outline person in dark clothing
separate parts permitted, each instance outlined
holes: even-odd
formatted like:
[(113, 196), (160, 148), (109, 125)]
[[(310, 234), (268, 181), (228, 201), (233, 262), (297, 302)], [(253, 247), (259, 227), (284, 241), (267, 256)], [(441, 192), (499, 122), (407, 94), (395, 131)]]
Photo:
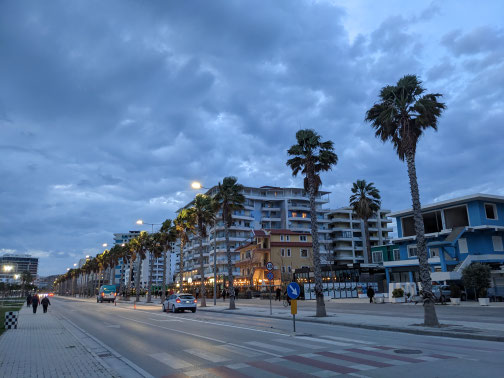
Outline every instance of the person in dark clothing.
[(27, 307), (30, 307), (32, 300), (32, 298), (31, 294), (28, 294), (27, 299), (26, 297)]
[(281, 289), (279, 288), (277, 288), (275, 292), (276, 294), (275, 301), (281, 301)]
[(43, 307), (43, 313), (47, 313), (47, 309), (50, 304), (50, 302), (47, 296), (42, 299), (41, 303)]
[(235, 302), (238, 298), (239, 288), (237, 287), (235, 287), (234, 290), (234, 296)]
[(370, 300), (370, 303), (373, 303), (373, 298), (375, 294), (374, 289), (372, 287), (368, 287), (367, 290), (367, 295)]
[(32, 303), (33, 313), (36, 314), (38, 305), (40, 304), (40, 300), (37, 294), (34, 294), (34, 296), (32, 296)]
[(291, 305), (291, 299), (288, 295), (288, 291), (286, 290), (285, 289), (284, 296), (287, 301), (289, 306)]

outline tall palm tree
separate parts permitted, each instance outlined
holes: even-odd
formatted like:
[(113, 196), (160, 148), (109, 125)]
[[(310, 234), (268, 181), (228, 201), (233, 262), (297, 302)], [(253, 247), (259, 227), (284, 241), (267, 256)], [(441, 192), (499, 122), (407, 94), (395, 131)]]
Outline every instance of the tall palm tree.
[(297, 144), (293, 145), (288, 151), (288, 155), (293, 157), (287, 161), (287, 165), (291, 168), (294, 176), (301, 172), (304, 176), (304, 188), (309, 193), (310, 205), (311, 229), (313, 248), (313, 260), (315, 284), (315, 290), (317, 303), (316, 312), (316, 317), (322, 317), (326, 316), (326, 312), (323, 294), (322, 277), (320, 262), (320, 254), (318, 236), (318, 230), (315, 198), (319, 188), (322, 183), (320, 176), (320, 172), (329, 171), (333, 165), (337, 164), (338, 158), (333, 149), (333, 142), (329, 141), (321, 142), (321, 136), (311, 129), (299, 130), (296, 134)]
[(137, 263), (135, 277), (135, 291), (136, 301), (138, 302), (140, 298), (140, 282), (142, 265), (142, 261), (146, 258), (146, 254), (148, 246), (148, 235), (145, 231), (141, 231), (140, 235), (130, 241), (130, 245), (134, 252)]
[(149, 254), (150, 255), (149, 278), (147, 296), (147, 302), (151, 304), (152, 294), (152, 286), (153, 276), (154, 262), (161, 257), (164, 249), (163, 243), (163, 236), (159, 233), (155, 233), (153, 234), (149, 234), (147, 239)]
[(222, 185), (219, 181), (217, 193), (214, 198), (222, 212), (222, 217), (224, 224), (227, 259), (230, 302), (229, 309), (235, 309), (235, 295), (234, 288), (233, 265), (229, 239), (229, 227), (231, 227), (233, 223), (233, 211), (242, 210), (244, 206), (245, 198), (242, 193), (243, 189), (242, 185), (237, 183), (237, 177), (225, 177), (222, 182)]
[(120, 276), (120, 282), (119, 293), (121, 294), (121, 298), (124, 299), (125, 283), (125, 277), (126, 264), (129, 262), (131, 254), (129, 245), (125, 243), (125, 244), (120, 245), (120, 248), (118, 252), (118, 256), (120, 261), (122, 261), (121, 265)]
[(162, 288), (161, 303), (163, 303), (166, 297), (166, 281), (167, 265), (168, 261), (167, 257), (167, 252), (171, 247), (172, 243), (176, 241), (177, 235), (175, 227), (171, 219), (166, 219), (163, 223), (159, 231), (160, 235), (160, 241), (163, 248), (163, 253), (162, 251), (163, 259), (163, 269)]
[(184, 261), (184, 247), (189, 240), (189, 236), (194, 233), (195, 228), (194, 213), (193, 211), (189, 211), (189, 209), (182, 209), (178, 214), (174, 222), (174, 223), (178, 238), (180, 241), (180, 248), (179, 271), (179, 275), (180, 289), (183, 290), (183, 283)]
[(207, 238), (207, 228), (212, 224), (215, 218), (215, 212), (214, 203), (212, 197), (202, 194), (197, 194), (193, 203), (193, 207), (198, 234), (200, 257), (200, 273), (201, 283), (200, 285), (201, 301), (200, 307), (206, 307), (206, 297), (204, 279), (205, 281), (204, 264), (204, 259), (203, 238)]
[(353, 209), (353, 212), (363, 221), (364, 225), (365, 241), (367, 253), (367, 262), (372, 264), (371, 244), (370, 240), (368, 220), (379, 211), (381, 204), (381, 198), (378, 190), (374, 185), (374, 183), (368, 183), (364, 180), (357, 180), (353, 185), (351, 190), (352, 194), (350, 198), (350, 205)]
[(373, 105), (366, 113), (365, 120), (371, 124), (375, 131), (375, 136), (384, 142), (391, 141), (400, 161), (406, 160), (410, 185), (419, 264), (420, 276), (424, 299), (424, 325), (429, 326), (439, 326), (434, 304), (431, 279), (426, 246), (424, 226), (421, 210), (420, 197), (416, 172), (415, 158), (418, 141), (426, 129), (430, 128), (437, 130), (438, 119), (446, 106), (437, 99), (443, 95), (435, 93), (426, 94), (421, 82), (416, 75), (406, 75), (399, 80), (395, 86), (386, 86), (381, 89), (378, 102)]

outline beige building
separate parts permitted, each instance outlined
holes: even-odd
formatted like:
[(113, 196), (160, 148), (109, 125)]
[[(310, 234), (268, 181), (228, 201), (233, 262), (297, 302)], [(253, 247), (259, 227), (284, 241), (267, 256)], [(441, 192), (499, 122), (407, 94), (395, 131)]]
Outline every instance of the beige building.
[(295, 269), (312, 266), (312, 238), (310, 233), (304, 232), (296, 232), (284, 229), (267, 229), (265, 230), (254, 230), (252, 241), (236, 249), (240, 256), (240, 260), (235, 264), (240, 270), (240, 275), (237, 279), (237, 286), (252, 286), (257, 287), (270, 284), (267, 275), (268, 271), (265, 264), (272, 261), (274, 278), (271, 284), (277, 286), (284, 285), (292, 280)]

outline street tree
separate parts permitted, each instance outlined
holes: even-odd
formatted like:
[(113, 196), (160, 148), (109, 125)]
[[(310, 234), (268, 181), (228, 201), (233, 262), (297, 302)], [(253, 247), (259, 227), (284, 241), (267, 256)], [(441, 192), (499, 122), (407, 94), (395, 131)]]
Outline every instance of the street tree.
[(162, 288), (161, 303), (163, 303), (166, 297), (166, 279), (168, 259), (168, 255), (167, 251), (172, 249), (172, 243), (176, 242), (177, 236), (177, 232), (173, 223), (171, 219), (166, 219), (161, 226), (159, 233), (160, 235), (160, 241), (163, 248), (162, 257), (163, 255), (163, 269)]
[(178, 238), (180, 242), (180, 250), (179, 273), (179, 278), (180, 288), (183, 289), (183, 283), (184, 261), (184, 248), (186, 244), (189, 240), (189, 236), (194, 233), (195, 227), (194, 212), (187, 209), (182, 209), (178, 214), (174, 222)]
[(421, 82), (416, 75), (406, 75), (399, 80), (396, 85), (385, 86), (381, 89), (378, 102), (373, 105), (366, 113), (365, 121), (370, 122), (375, 132), (375, 136), (383, 142), (391, 141), (400, 161), (406, 160), (409, 179), (412, 202), (420, 276), (424, 301), (424, 325), (438, 327), (439, 323), (434, 305), (435, 301), (432, 291), (432, 284), (425, 237), (424, 224), (421, 212), (421, 207), (415, 160), (418, 141), (427, 129), (437, 130), (438, 119), (445, 108), (445, 104), (437, 100), (442, 94), (432, 93), (426, 94)]
[(315, 200), (317, 192), (322, 184), (320, 173), (330, 170), (332, 166), (337, 164), (338, 158), (334, 150), (332, 141), (321, 142), (321, 136), (313, 130), (309, 129), (298, 130), (296, 134), (297, 144), (293, 145), (287, 152), (291, 158), (287, 161), (287, 165), (292, 169), (293, 176), (297, 176), (300, 173), (304, 175), (304, 187), (309, 195), (311, 224), (312, 243), (313, 247), (313, 265), (315, 282), (316, 306), (316, 317), (325, 317), (326, 313), (323, 292), (320, 251), (316, 207)]

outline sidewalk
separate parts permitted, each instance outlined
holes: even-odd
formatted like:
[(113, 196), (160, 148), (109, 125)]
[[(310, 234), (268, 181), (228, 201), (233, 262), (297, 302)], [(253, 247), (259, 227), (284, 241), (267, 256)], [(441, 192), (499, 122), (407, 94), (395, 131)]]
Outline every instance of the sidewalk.
[(0, 377), (115, 377), (119, 376), (95, 355), (86, 349), (75, 336), (70, 333), (55, 316), (50, 307), (48, 313), (43, 313), (41, 305), (37, 310), (37, 314), (33, 314), (31, 308), (24, 306), (20, 312), (17, 329), (6, 330), (0, 338)]

